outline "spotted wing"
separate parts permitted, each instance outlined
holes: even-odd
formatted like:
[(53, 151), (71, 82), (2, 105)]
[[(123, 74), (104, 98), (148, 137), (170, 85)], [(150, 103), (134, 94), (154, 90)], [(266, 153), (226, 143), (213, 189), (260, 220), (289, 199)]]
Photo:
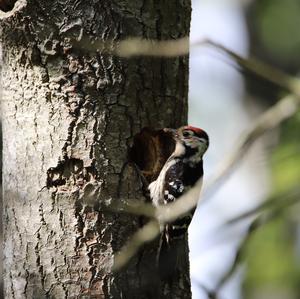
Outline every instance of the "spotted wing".
[(173, 202), (183, 194), (185, 190), (185, 188), (183, 180), (183, 163), (180, 161), (176, 161), (176, 163), (169, 168), (166, 173), (165, 178), (165, 182), (163, 191), (164, 199), (164, 203), (166, 204), (172, 202)]
[[(184, 164), (180, 161), (179, 161), (170, 167), (166, 174), (165, 180), (164, 193), (164, 200), (165, 204), (173, 202), (181, 196), (187, 190), (189, 186), (186, 186), (184, 180)], [(170, 238), (175, 238), (183, 236), (187, 230), (190, 223), (192, 219), (194, 213), (194, 209), (174, 222), (167, 225), (165, 230), (166, 238), (168, 243)]]

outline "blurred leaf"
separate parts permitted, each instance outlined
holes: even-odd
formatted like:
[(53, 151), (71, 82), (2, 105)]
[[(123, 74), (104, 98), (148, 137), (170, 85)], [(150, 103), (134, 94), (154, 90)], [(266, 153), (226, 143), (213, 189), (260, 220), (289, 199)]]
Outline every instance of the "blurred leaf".
[(265, 49), (273, 56), (285, 63), (291, 64), (300, 62), (300, 36), (299, 32), (300, 24), (300, 2), (297, 0), (264, 0), (262, 1), (258, 1), (256, 5), (256, 21), (254, 20), (256, 24), (258, 34)]
[(273, 154), (272, 161), (273, 187), (273, 193), (282, 192), (288, 191), (298, 185), (300, 181), (300, 118), (298, 113), (285, 124), (282, 129), (280, 141), (279, 145)]
[(277, 287), (292, 288), (296, 288), (299, 282), (300, 274), (300, 265), (294, 262), (295, 260), (292, 233), (287, 229), (284, 217), (273, 221), (261, 228), (250, 240), (247, 247), (247, 266), (248, 268), (245, 287), (250, 290), (266, 285), (276, 285)]

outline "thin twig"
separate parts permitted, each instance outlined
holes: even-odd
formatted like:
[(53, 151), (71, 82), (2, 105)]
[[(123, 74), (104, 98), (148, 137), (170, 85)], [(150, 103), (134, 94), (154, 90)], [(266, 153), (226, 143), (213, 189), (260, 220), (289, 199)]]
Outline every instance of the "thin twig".
[(110, 211), (120, 213), (125, 213), (140, 216), (144, 216), (150, 218), (156, 219), (157, 210), (152, 204), (143, 202), (142, 201), (138, 201), (134, 199), (126, 199), (126, 204), (125, 202), (121, 202), (113, 203), (108, 206), (102, 208), (109, 210), (107, 211)]

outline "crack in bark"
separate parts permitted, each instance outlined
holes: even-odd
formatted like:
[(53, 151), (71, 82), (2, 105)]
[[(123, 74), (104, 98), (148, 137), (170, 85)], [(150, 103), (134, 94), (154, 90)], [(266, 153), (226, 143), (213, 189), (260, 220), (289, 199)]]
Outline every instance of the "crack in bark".
[(10, 281), (10, 285), (12, 297), (12, 299), (15, 299), (15, 293), (13, 283), (14, 282), (12, 273), (13, 272), (9, 271)]
[(40, 252), (41, 246), (40, 248), (41, 237), (39, 231), (36, 235), (37, 241), (37, 243), (35, 247), (36, 261), (36, 265), (38, 269), (38, 273), (40, 274), (41, 285), (43, 290), (45, 291), (45, 274), (43, 270), (43, 265), (41, 263), (41, 257)]

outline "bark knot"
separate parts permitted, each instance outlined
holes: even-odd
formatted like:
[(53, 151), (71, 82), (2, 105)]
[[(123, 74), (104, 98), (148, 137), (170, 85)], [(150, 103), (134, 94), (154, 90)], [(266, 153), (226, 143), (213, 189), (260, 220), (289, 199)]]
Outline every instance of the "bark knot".
[(56, 167), (52, 167), (47, 170), (47, 182), (46, 184), (47, 188), (56, 187), (60, 187), (61, 191), (66, 191), (75, 186), (81, 188), (82, 188), (89, 182), (96, 178), (96, 171), (93, 166), (88, 167), (84, 167), (83, 160), (74, 158), (66, 158), (64, 161), (60, 161)]

